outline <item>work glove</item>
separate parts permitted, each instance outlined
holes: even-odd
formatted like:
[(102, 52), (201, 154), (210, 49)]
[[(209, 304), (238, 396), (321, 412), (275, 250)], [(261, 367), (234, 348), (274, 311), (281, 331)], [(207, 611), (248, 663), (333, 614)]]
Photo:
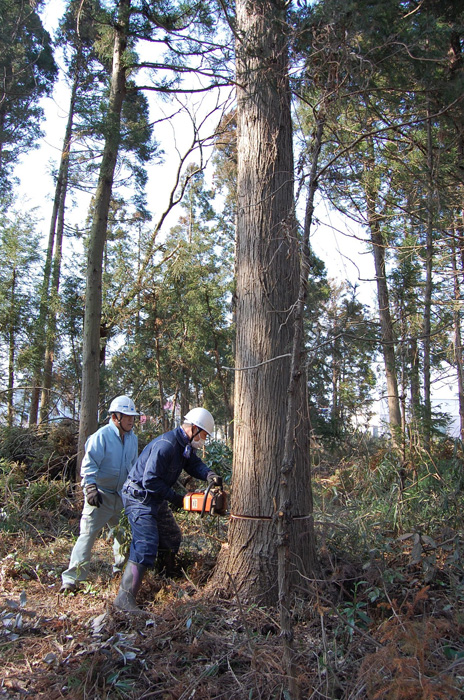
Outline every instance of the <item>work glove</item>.
[(210, 485), (211, 483), (215, 486), (217, 486), (222, 489), (223, 485), (223, 478), (212, 471), (210, 471), (207, 476), (207, 484)]
[(183, 508), (184, 497), (180, 494), (174, 492), (174, 496), (171, 502), (174, 508), (179, 508), (179, 509)]
[(87, 502), (90, 506), (99, 507), (103, 500), (101, 494), (98, 489), (96, 483), (92, 483), (85, 486), (85, 494)]

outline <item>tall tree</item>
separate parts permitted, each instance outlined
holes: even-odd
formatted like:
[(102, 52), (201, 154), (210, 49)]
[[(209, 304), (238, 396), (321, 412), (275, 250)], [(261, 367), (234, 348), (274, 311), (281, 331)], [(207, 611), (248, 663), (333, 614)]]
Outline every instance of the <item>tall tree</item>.
[(288, 73), (288, 29), (286, 13), (287, 3), (282, 0), (237, 0), (236, 8), (237, 133), (238, 153), (236, 268), (235, 310), (237, 335), (236, 342), (233, 496), (228, 548), (221, 553), (215, 579), (244, 598), (274, 604), (278, 596), (277, 579), (278, 543), (276, 537), (276, 506), (280, 498), (280, 479), (286, 478), (289, 488), (289, 500), (285, 505), (285, 516), (290, 524), (290, 538), (281, 545), (289, 547), (292, 563), (292, 579), (302, 583), (301, 575), (309, 575), (314, 565), (314, 545), (311, 516), (311, 486), (309, 468), (308, 421), (303, 384), (299, 386), (294, 398), (298, 420), (292, 435), (293, 461), (291, 470), (282, 475), (293, 328), (293, 313), (298, 294), (298, 248), (293, 196), (293, 156)]
[(368, 139), (367, 157), (363, 160), (365, 176), (362, 185), (364, 191), (367, 219), (374, 258), (376, 278), (378, 307), (381, 331), (381, 344), (384, 360), (390, 428), (394, 442), (400, 444), (399, 435), (402, 425), (397, 373), (394, 326), (390, 306), (386, 260), (386, 253), (388, 246), (388, 237), (382, 229), (382, 224), (385, 224), (385, 217), (382, 213), (381, 195), (379, 185), (379, 164), (376, 158), (372, 139)]
[(58, 295), (60, 281), (62, 245), (65, 221), (65, 210), (68, 187), (73, 137), (73, 127), (77, 112), (82, 106), (82, 93), (89, 91), (95, 74), (94, 66), (96, 57), (95, 43), (98, 35), (99, 17), (103, 19), (98, 0), (71, 0), (60, 24), (58, 43), (62, 48), (70, 82), (70, 92), (67, 123), (55, 183), (55, 188), (40, 298), (39, 314), (37, 319), (33, 358), (34, 367), (29, 420), (32, 425), (37, 423), (39, 398), (40, 394), (40, 423), (47, 418), (48, 400), (52, 383), (52, 376), (57, 319)]
[(370, 320), (366, 310), (357, 298), (357, 287), (350, 287), (346, 284), (341, 285), (331, 282), (331, 295), (324, 310), (328, 325), (326, 351), (322, 360), (330, 369), (332, 389), (331, 393), (330, 422), (334, 435), (341, 435), (346, 432), (350, 432), (360, 426), (364, 429), (369, 419), (372, 400), (372, 389), (375, 384), (375, 378), (372, 368), (372, 355), (377, 343), (377, 327)]
[(454, 324), (453, 350), (457, 373), (458, 398), (460, 425), (460, 435), (461, 441), (464, 441), (464, 363), (463, 346), (461, 309), (462, 287), (459, 270), (457, 251), (462, 240), (462, 236), (459, 236), (456, 227), (450, 239), (451, 257), (451, 261), (453, 272), (454, 286), (454, 297), (455, 303), (453, 308)]
[[(411, 371), (411, 396), (416, 404), (415, 415), (424, 415), (430, 411), (431, 373), (438, 357), (433, 347), (439, 347), (436, 320), (441, 317), (443, 326), (447, 319), (436, 303), (437, 287), (434, 280), (440, 228), (447, 230), (448, 216), (440, 223), (451, 180), (459, 180), (458, 167), (462, 128), (462, 16), (453, 3), (371, 2), (341, 3), (337, 0), (325, 0), (312, 7), (313, 24), (333, 27), (340, 37), (338, 47), (347, 46), (346, 60), (337, 62), (337, 71), (343, 82), (343, 90), (337, 99), (338, 119), (329, 124), (330, 139), (324, 150), (328, 178), (324, 178), (324, 194), (356, 222), (367, 231), (375, 261), (382, 335), (381, 342), (388, 388), (391, 427), (399, 434), (405, 420), (401, 410), (398, 371), (406, 367), (404, 349), (409, 343)], [(398, 343), (399, 323), (391, 303), (391, 273), (397, 261), (395, 246), (402, 245), (401, 227), (405, 227), (418, 242), (416, 252), (419, 260), (428, 260), (421, 267), (415, 305), (425, 320), (422, 328), (409, 326), (415, 333)], [(312, 43), (310, 55), (321, 61), (330, 49), (328, 42), (320, 52)], [(422, 421), (422, 434), (428, 422)]]
[[(123, 106), (130, 101), (126, 76), (129, 70), (136, 71), (142, 67), (158, 70), (164, 68), (173, 75), (172, 80), (166, 80), (165, 74), (157, 76), (150, 86), (131, 85), (130, 91), (155, 90), (163, 92), (174, 92), (179, 88), (180, 76), (190, 70), (185, 66), (190, 56), (196, 56), (202, 64), (207, 55), (216, 52), (211, 43), (204, 52), (194, 36), (212, 23), (207, 5), (200, 3), (174, 5), (168, 1), (149, 5), (142, 0), (120, 0), (117, 4), (118, 18), (115, 24), (115, 34), (113, 58), (112, 85), (106, 118), (105, 145), (95, 200), (95, 207), (88, 249), (88, 266), (83, 350), (83, 370), (81, 400), (81, 417), (79, 433), (79, 455), (82, 451), (86, 436), (97, 427), (100, 328), (101, 308), (101, 265), (110, 197), (118, 151), (123, 140), (120, 125)], [(161, 40), (167, 47), (173, 62), (139, 62), (133, 51), (124, 50), (138, 39), (154, 43), (156, 31), (163, 35)], [(215, 73), (210, 70), (203, 73), (216, 82)], [(183, 43), (177, 47), (177, 40)], [(152, 155), (147, 151), (147, 159)]]
[(107, 229), (108, 215), (119, 146), (121, 139), (120, 123), (123, 104), (126, 94), (126, 67), (124, 55), (127, 45), (130, 15), (130, 0), (120, 0), (118, 7), (118, 15), (114, 30), (112, 73), (108, 109), (106, 117), (106, 135), (94, 205), (94, 211), (88, 244), (88, 252), (86, 286), (83, 345), (81, 402), (81, 414), (79, 426), (78, 461), (80, 463), (87, 437), (97, 429), (98, 423), (97, 409), (99, 392), (100, 336), (102, 297), (102, 261)]
[(227, 427), (232, 422), (231, 401), (231, 381), (223, 369), (223, 365), (230, 365), (231, 332), (228, 320), (228, 303), (231, 292), (232, 274), (232, 252), (231, 241), (220, 229), (213, 206), (214, 192), (205, 188), (203, 172), (191, 165), (188, 171), (189, 179), (182, 204), (184, 213), (180, 218), (179, 225), (172, 230), (168, 240), (168, 250), (174, 247), (177, 251), (168, 262), (163, 284), (163, 288), (171, 298), (169, 302), (171, 323), (177, 328), (178, 352), (174, 352), (180, 364), (176, 373), (172, 367), (171, 376), (188, 378), (186, 391), (196, 398), (191, 400), (187, 397), (186, 405), (202, 402), (213, 411), (218, 423)]

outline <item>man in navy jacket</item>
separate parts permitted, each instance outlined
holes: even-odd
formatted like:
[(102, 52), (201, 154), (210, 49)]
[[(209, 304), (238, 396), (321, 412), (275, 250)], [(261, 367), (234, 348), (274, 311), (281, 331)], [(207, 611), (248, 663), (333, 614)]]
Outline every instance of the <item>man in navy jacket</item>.
[(120, 609), (131, 612), (141, 612), (136, 603), (136, 596), (146, 569), (153, 566), (159, 549), (177, 553), (181, 542), (181, 532), (167, 503), (177, 508), (183, 506), (183, 496), (173, 488), (183, 469), (192, 477), (222, 486), (222, 479), (205, 465), (197, 454), (197, 450), (202, 448), (208, 435), (214, 431), (214, 418), (205, 408), (194, 408), (187, 413), (181, 426), (156, 438), (145, 447), (129, 474), (122, 491), (124, 508), (130, 524), (132, 537), (129, 556), (114, 605)]

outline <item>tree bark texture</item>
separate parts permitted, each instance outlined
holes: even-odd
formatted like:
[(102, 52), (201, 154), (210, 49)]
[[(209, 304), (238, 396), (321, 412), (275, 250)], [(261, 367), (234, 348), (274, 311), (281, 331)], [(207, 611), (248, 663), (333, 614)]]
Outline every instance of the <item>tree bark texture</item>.
[[(216, 585), (227, 584), (226, 571), (234, 582), (229, 593), (237, 593), (242, 599), (271, 604), (277, 603), (277, 514), (285, 434), (293, 331), (293, 314), (298, 295), (298, 253), (293, 196), (293, 161), (285, 13), (286, 3), (280, 0), (237, 0), (237, 37), (236, 41), (238, 145), (238, 195), (235, 308), (237, 329), (235, 387), (233, 492), (228, 545), (221, 551), (215, 577)], [(302, 382), (298, 390), (294, 439), (295, 467), (290, 477), (288, 515), (293, 518), (289, 544), (293, 578), (301, 582), (297, 572), (308, 575), (312, 562), (312, 521), (304, 517), (311, 513), (311, 493), (309, 467), (309, 429)]]
[[(287, 406), (283, 461), (281, 466), (277, 528), (278, 564), (278, 583), (281, 632), (283, 639), (283, 651), (288, 681), (288, 692), (291, 700), (300, 700), (301, 693), (295, 659), (294, 639), (291, 610), (293, 595), (291, 582), (297, 577), (292, 576), (292, 551), (290, 545), (295, 521), (292, 517), (292, 506), (296, 484), (294, 477), (295, 464), (296, 431), (300, 423), (303, 406), (307, 405), (305, 394), (306, 374), (304, 370), (306, 366), (304, 340), (304, 313), (306, 305), (308, 279), (310, 272), (310, 248), (309, 244), (314, 206), (314, 199), (317, 186), (317, 165), (321, 147), (324, 124), (323, 115), (318, 121), (314, 144), (303, 235), (301, 245), (301, 255), (299, 275), (298, 298), (294, 306), (293, 321), (293, 333)], [(314, 533), (311, 529), (313, 524), (312, 517), (308, 519), (307, 541), (312, 549), (307, 564), (311, 564), (311, 571), (314, 571), (316, 558)], [(312, 513), (312, 500), (309, 509)], [(311, 489), (310, 480), (307, 486)]]
[(98, 428), (98, 414), (100, 366), (100, 335), (102, 300), (102, 275), (103, 253), (106, 240), (108, 216), (120, 140), (121, 112), (126, 93), (126, 70), (123, 57), (127, 42), (127, 36), (131, 2), (127, 0), (120, 0), (119, 5), (118, 21), (115, 30), (112, 73), (105, 142), (96, 193), (93, 216), (88, 246), (83, 342), (83, 355), (81, 401), (78, 449), (78, 472), (83, 455), (86, 438)]

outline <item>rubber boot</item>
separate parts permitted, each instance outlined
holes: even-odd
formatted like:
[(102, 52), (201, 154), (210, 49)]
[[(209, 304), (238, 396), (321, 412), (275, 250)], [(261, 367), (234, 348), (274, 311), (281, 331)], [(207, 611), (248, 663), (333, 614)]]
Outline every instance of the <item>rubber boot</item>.
[(139, 590), (147, 567), (129, 560), (127, 563), (122, 576), (118, 592), (113, 604), (119, 609), (127, 612), (144, 613), (136, 604), (136, 597)]

